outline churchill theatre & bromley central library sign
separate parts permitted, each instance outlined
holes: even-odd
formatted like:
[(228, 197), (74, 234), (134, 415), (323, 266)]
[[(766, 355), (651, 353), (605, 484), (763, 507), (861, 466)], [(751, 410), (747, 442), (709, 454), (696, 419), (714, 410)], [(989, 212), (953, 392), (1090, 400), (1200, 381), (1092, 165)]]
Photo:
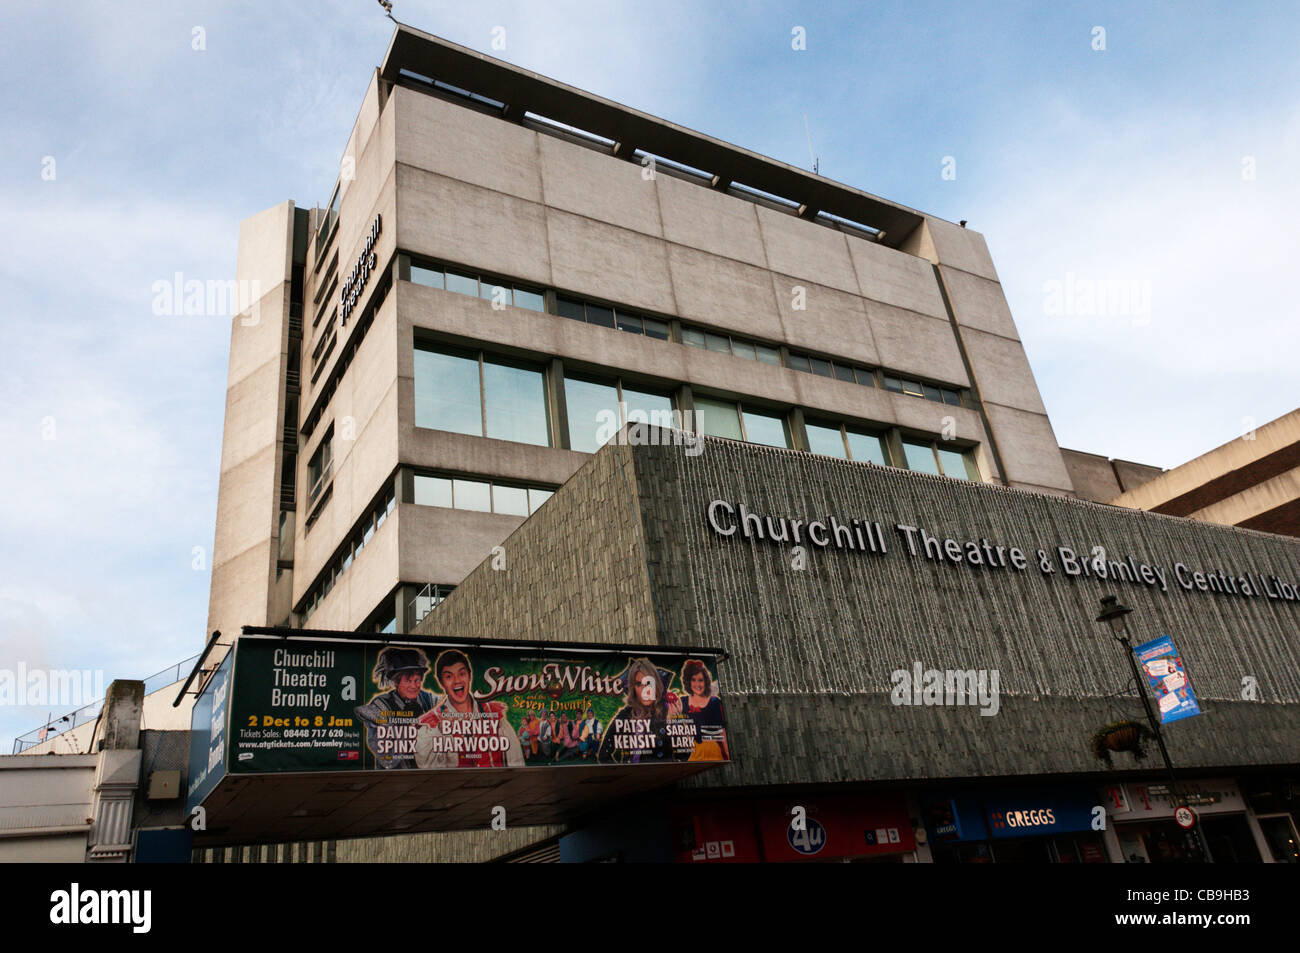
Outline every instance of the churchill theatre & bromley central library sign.
[(1180, 559), (1162, 563), (1140, 560), (1131, 554), (1116, 554), (1099, 545), (1072, 546), (1056, 543), (1047, 547), (986, 538), (952, 538), (922, 526), (899, 522), (892, 523), (893, 542), (881, 522), (860, 518), (772, 516), (756, 512), (744, 503), (713, 498), (704, 513), (709, 527), (720, 537), (760, 541), (783, 547), (805, 547), (886, 558), (895, 550), (914, 558), (961, 567), (1020, 573), (1036, 571), (1046, 576), (1086, 577), (1138, 585), (1168, 593), (1171, 589), (1300, 604), (1300, 585), (1269, 567), (1189, 565)]

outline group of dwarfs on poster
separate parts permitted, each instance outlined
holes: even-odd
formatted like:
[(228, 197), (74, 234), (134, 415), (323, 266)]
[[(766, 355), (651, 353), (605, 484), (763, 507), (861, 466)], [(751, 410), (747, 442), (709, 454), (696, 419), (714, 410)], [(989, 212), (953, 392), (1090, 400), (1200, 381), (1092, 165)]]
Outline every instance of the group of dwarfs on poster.
[(716, 674), (703, 659), (675, 658), (670, 669), (646, 657), (629, 658), (624, 669), (598, 680), (604, 691), (569, 691), (556, 681), (525, 692), (490, 692), (474, 665), (486, 666), (483, 653), (475, 652), (473, 659), (463, 650), (389, 646), (379, 652), (370, 676), (377, 692), (354, 711), (365, 727), (367, 749), (375, 767), (389, 769), (428, 769), (593, 764), (657, 763), (730, 760)]

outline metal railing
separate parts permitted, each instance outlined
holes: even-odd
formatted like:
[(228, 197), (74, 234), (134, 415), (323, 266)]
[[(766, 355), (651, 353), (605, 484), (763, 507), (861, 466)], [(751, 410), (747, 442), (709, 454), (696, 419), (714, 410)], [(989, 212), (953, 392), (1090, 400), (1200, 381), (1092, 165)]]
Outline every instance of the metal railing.
[[(96, 719), (102, 711), (104, 700), (100, 699), (15, 738), (12, 754), (20, 754), (25, 750)], [(146, 695), (182, 680), (194, 666), (200, 655), (196, 654), (146, 678), (144, 682)]]

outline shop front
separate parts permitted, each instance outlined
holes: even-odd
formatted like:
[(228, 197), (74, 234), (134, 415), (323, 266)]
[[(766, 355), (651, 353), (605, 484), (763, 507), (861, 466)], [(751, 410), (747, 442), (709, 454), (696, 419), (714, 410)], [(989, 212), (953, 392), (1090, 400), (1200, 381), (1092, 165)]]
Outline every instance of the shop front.
[(1242, 780), (1241, 787), (1263, 835), (1274, 863), (1300, 863), (1300, 778), (1276, 776)]
[(783, 799), (730, 800), (683, 803), (672, 811), (676, 861), (682, 863), (771, 862), (873, 862), (896, 863), (915, 861), (917, 844), (904, 797), (900, 794), (852, 795), (795, 794)]
[(920, 800), (932, 856), (935, 863), (1104, 863), (1108, 861), (1101, 833), (1094, 829), (1096, 798), (1082, 785), (1040, 788), (977, 790), (921, 795)]
[(1211, 861), (1218, 863), (1261, 862), (1266, 844), (1265, 837), (1235, 782), (1229, 779), (1182, 781), (1182, 798), (1175, 798), (1167, 781), (1135, 782), (1110, 785), (1101, 793), (1125, 863), (1193, 863), (1202, 861), (1195, 831), (1180, 825), (1174, 814), (1180, 802), (1191, 808)]

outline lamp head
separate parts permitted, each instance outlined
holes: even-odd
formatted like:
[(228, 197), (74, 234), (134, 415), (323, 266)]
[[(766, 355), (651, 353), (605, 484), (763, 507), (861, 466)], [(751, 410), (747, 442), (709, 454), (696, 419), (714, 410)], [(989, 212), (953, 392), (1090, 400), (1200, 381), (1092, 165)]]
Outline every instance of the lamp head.
[(1124, 616), (1133, 611), (1120, 603), (1115, 595), (1108, 595), (1101, 598), (1102, 610), (1095, 621), (1108, 623), (1116, 637), (1121, 635)]

